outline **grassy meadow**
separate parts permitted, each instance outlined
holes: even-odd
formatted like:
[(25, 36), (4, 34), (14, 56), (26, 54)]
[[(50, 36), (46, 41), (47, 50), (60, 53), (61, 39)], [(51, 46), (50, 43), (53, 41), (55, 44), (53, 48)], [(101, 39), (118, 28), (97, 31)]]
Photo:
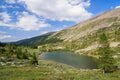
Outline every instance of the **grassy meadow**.
[(30, 65), (26, 65), (20, 66), (22, 65), (12, 66), (14, 65), (8, 66), (0, 66), (0, 80), (119, 80), (120, 78), (120, 70), (115, 71), (117, 72), (111, 73), (107, 73), (103, 74), (100, 70), (95, 69), (91, 70), (87, 69), (78, 69), (71, 66), (60, 63), (54, 62), (53, 61), (39, 60), (39, 65), (35, 66)]

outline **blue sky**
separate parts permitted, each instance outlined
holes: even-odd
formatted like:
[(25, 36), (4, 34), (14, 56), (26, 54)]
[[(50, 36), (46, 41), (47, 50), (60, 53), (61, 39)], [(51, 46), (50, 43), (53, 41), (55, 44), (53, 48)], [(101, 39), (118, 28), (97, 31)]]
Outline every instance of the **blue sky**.
[(8, 42), (15, 41), (28, 38), (35, 36), (36, 36), (49, 32), (58, 31), (68, 27), (70, 27), (82, 21), (86, 20), (99, 14), (106, 11), (116, 8), (120, 7), (120, 0), (0, 0), (0, 41), (3, 42)]

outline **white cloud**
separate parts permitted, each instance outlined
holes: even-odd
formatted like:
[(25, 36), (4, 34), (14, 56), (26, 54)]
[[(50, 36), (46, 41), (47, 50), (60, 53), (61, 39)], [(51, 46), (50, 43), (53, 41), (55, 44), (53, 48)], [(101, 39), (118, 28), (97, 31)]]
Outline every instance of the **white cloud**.
[(116, 6), (115, 9), (120, 8), (120, 6)]
[(1, 35), (0, 33), (0, 40), (7, 39), (7, 38), (11, 38), (13, 36), (9, 35)]
[(12, 22), (14, 23), (10, 22), (11, 20), (10, 15), (9, 17), (8, 13), (4, 12), (2, 13), (0, 13), (2, 15), (0, 15), (2, 18), (2, 20), (0, 22), (0, 26), (4, 26), (8, 27), (12, 29), (20, 29), (28, 31), (33, 30), (38, 30), (45, 27), (50, 27), (50, 24), (46, 23), (44, 22), (46, 21), (41, 20), (34, 15), (31, 15), (26, 12), (23, 12), (21, 16), (18, 17), (18, 21), (16, 22)]
[(44, 34), (48, 33), (48, 31), (44, 31), (40, 34)]
[(23, 12), (23, 16), (19, 17), (18, 22), (16, 24), (18, 28), (28, 31), (31, 30), (39, 30), (40, 28), (47, 27), (51, 26), (43, 21), (40, 21), (37, 17), (33, 15), (29, 15), (27, 12)]
[(3, 23), (7, 23), (12, 20), (11, 19), (10, 15), (7, 14), (7, 12), (2, 12), (1, 14), (0, 12), (0, 16), (3, 22)]
[(12, 20), (10, 15), (6, 12), (2, 12), (1, 14), (0, 12), (0, 26), (10, 27), (14, 26), (14, 24), (9, 22)]
[[(89, 6), (90, 4), (90, 0), (84, 1), (86, 0), (68, 0), (68, 4), (69, 3), (72, 5), (76, 5), (85, 6)], [(82, 3), (82, 4), (81, 5), (81, 3)]]
[(2, 31), (0, 31), (0, 40), (7, 39), (7, 38), (11, 38), (12, 36), (7, 34), (6, 32)]
[(16, 5), (17, 6), (7, 5), (1, 5), (0, 8), (4, 9), (11, 8), (16, 9), (20, 8), (20, 7)]
[[(19, 17), (15, 18), (18, 20), (15, 22), (12, 21), (12, 20), (14, 17), (10, 15), (6, 12), (4, 12), (0, 13), (0, 26), (3, 26), (8, 27), (12, 29), (19, 29), (28, 31), (33, 30), (38, 30), (45, 27), (50, 27), (51, 25), (47, 23), (46, 23), (45, 19), (46, 20), (52, 20), (63, 21), (63, 20), (67, 21), (71, 21), (78, 22), (85, 20), (91, 17), (92, 15), (91, 13), (86, 10), (86, 7), (90, 6), (90, 0), (6, 0), (6, 2), (11, 3), (11, 4), (16, 2), (19, 1), (21, 3), (26, 4), (23, 6), (26, 6), (28, 10), (32, 12), (34, 14), (30, 14), (27, 12), (15, 12), (14, 10), (14, 14)], [(39, 17), (43, 17), (45, 20), (41, 20)], [(5, 8), (5, 6), (1, 6), (4, 8)], [(22, 16), (19, 16), (20, 15)]]
[(14, 0), (6, 0), (7, 3), (12, 4), (16, 3), (16, 1)]
[(73, 5), (78, 5), (83, 1), (81, 0), (68, 0), (69, 3)]
[(62, 20), (71, 21), (79, 22), (87, 19), (91, 17), (92, 15), (92, 13), (88, 12), (86, 9), (86, 7), (90, 6), (90, 0), (19, 0), (19, 2), (21, 2), (26, 3), (24, 4), (28, 7), (26, 8), (39, 16), (41, 16), (47, 19), (53, 20), (64, 21)]

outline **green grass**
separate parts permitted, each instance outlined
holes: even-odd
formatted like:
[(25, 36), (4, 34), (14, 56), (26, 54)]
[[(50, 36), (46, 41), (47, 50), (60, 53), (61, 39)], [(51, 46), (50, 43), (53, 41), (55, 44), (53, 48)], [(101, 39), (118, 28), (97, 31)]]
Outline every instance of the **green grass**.
[(82, 69), (78, 69), (64, 64), (50, 61), (42, 60), (39, 61), (39, 65), (38, 67), (30, 66), (26, 66), (22, 67), (18, 66), (13, 67), (11, 66), (0, 66), (0, 80), (119, 80), (120, 78), (120, 70), (116, 71), (117, 72), (111, 73), (103, 74), (97, 70)]

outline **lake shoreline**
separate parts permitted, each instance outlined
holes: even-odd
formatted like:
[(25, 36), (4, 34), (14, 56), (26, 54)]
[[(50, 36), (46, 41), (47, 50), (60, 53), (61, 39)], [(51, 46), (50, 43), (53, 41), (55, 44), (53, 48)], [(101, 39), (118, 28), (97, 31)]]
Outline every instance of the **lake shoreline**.
[[(43, 59), (50, 60), (63, 63), (69, 65), (70, 65), (77, 68), (83, 68), (87, 69), (88, 68), (93, 69), (97, 69), (97, 64), (94, 60), (93, 62), (93, 57), (88, 56), (84, 55), (74, 54), (74, 52), (66, 51), (55, 51), (51, 52), (44, 52), (38, 56), (41, 57)], [(94, 67), (96, 68), (91, 68)], [(84, 59), (85, 57), (85, 61)], [(83, 62), (85, 63), (82, 63)]]

